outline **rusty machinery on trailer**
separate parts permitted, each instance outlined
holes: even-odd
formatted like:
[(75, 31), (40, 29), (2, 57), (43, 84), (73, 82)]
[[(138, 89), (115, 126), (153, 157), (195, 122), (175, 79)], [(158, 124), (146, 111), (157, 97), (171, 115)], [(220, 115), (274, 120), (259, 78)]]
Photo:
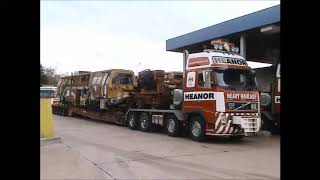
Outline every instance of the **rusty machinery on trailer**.
[(129, 70), (116, 69), (107, 70), (94, 72), (83, 72), (73, 75), (60, 78), (57, 89), (57, 96), (61, 102), (57, 105), (53, 106), (53, 112), (56, 114), (71, 116), (73, 114), (83, 115), (94, 119), (112, 121), (120, 124), (124, 123), (123, 115), (127, 109), (139, 107), (140, 108), (169, 108), (170, 104), (172, 104), (172, 96), (171, 91), (182, 86), (182, 72), (166, 72), (162, 70), (149, 70), (149, 69), (139, 72), (137, 77), (135, 77), (133, 71)]
[(162, 70), (154, 70), (146, 69), (146, 70), (139, 72), (137, 78), (138, 82), (138, 86), (136, 87), (135, 91), (131, 92), (129, 97), (127, 99), (127, 103), (130, 104), (130, 108), (158, 108), (165, 109), (169, 108), (172, 103), (172, 90), (178, 88), (182, 88), (182, 72), (166, 72)]
[[(54, 107), (54, 113), (57, 114), (67, 115), (67, 114), (71, 115), (72, 113), (79, 114), (85, 113), (82, 109), (94, 110), (98, 112), (104, 112), (108, 110), (113, 110), (121, 113), (122, 109), (126, 110), (126, 105), (124, 99), (128, 96), (130, 92), (134, 90), (134, 86), (136, 86), (136, 80), (133, 71), (129, 70), (117, 69), (112, 69), (110, 70), (106, 70), (94, 72), (87, 72), (81, 73), (74, 75), (63, 77), (59, 80), (58, 85), (57, 95), (60, 101), (59, 105)], [(103, 116), (96, 117), (96, 113), (92, 113), (90, 117), (101, 119)]]

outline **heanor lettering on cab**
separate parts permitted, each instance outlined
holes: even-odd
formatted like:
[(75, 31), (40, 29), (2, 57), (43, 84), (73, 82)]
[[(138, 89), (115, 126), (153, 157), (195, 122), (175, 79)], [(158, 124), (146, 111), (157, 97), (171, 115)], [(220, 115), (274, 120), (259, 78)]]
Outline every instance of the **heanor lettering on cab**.
[(231, 58), (225, 57), (216, 57), (214, 56), (212, 57), (213, 63), (218, 64), (230, 64), (237, 65), (248, 66), (246, 60), (242, 59)]
[(251, 99), (256, 100), (257, 98), (257, 94), (247, 94), (249, 93), (244, 94), (232, 93), (227, 93), (227, 98), (230, 99)]
[(185, 92), (184, 95), (184, 100), (187, 101), (193, 101), (208, 100), (215, 100), (215, 97), (214, 92), (209, 92), (205, 91), (207, 92)]

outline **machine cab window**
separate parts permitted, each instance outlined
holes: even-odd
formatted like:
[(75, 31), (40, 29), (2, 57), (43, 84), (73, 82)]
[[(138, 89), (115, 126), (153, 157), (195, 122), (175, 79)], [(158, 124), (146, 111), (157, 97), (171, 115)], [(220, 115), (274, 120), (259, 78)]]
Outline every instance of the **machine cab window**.
[(112, 84), (119, 85), (128, 85), (133, 83), (132, 79), (132, 75), (130, 74), (119, 74), (112, 79)]

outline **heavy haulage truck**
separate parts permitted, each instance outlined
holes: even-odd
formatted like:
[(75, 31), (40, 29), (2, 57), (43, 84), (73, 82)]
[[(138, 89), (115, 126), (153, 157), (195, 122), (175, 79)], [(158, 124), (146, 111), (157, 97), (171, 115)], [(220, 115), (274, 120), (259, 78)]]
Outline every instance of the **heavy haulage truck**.
[(270, 83), (270, 88), (269, 92), (262, 92), (260, 97), (261, 101), (261, 113), (264, 124), (263, 128), (266, 130), (270, 131), (272, 133), (280, 133), (280, 110), (281, 112), (280, 105), (281, 105), (280, 100), (280, 85), (281, 81), (280, 70), (280, 64), (279, 61), (276, 65), (276, 73), (274, 79), (272, 83)]
[(207, 135), (226, 136), (236, 139), (257, 134), (261, 128), (260, 105), (259, 93), (256, 84), (255, 73), (248, 65), (245, 59), (236, 52), (240, 50), (231, 43), (220, 41), (211, 41), (212, 49), (207, 49), (202, 52), (190, 54), (185, 50), (184, 55), (184, 67), (183, 72), (165, 72), (161, 70), (144, 70), (136, 77), (131, 70), (114, 69), (95, 72), (85, 72), (61, 78), (58, 84), (57, 93), (61, 103), (53, 106), (53, 113), (61, 115), (79, 115), (99, 120), (109, 121), (127, 126), (131, 129), (139, 129), (146, 132), (150, 132), (156, 127), (165, 127), (169, 136), (177, 136), (182, 132), (187, 132), (193, 140), (200, 141), (204, 140)]

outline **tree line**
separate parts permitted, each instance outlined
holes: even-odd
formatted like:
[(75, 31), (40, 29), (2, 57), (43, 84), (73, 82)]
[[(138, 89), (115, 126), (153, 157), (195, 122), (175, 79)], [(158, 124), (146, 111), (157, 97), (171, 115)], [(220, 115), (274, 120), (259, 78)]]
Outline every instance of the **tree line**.
[(40, 86), (46, 86), (44, 85), (53, 86), (57, 86), (59, 79), (63, 76), (68, 75), (67, 73), (65, 74), (59, 74), (57, 73), (55, 68), (51, 67), (46, 67), (41, 64), (40, 65)]

